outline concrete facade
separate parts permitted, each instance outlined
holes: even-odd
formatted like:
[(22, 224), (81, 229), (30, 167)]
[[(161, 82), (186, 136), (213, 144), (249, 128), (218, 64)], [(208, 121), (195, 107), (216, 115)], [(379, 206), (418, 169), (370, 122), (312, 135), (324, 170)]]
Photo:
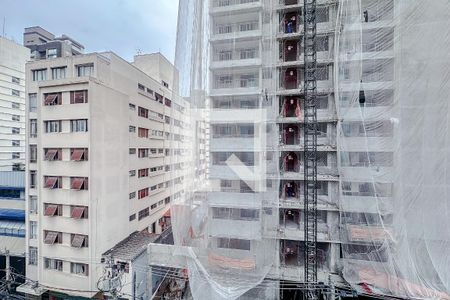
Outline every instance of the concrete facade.
[(30, 53), (28, 49), (7, 39), (0, 37), (0, 171), (23, 170), (25, 155), (25, 65), (29, 57)]
[(25, 28), (23, 36), (23, 45), (31, 50), (31, 58), (36, 60), (77, 55), (84, 53), (84, 46), (68, 36), (64, 34), (60, 37), (55, 37), (55, 35), (38, 26)]
[[(99, 260), (103, 253), (135, 231), (145, 230), (154, 233), (160, 233), (164, 226), (161, 220), (164, 213), (169, 209), (171, 200), (180, 196), (185, 172), (184, 165), (185, 155), (184, 142), (189, 139), (184, 132), (187, 125), (185, 114), (187, 103), (159, 81), (145, 73), (151, 66), (139, 68), (125, 61), (112, 52), (72, 56), (31, 62), (27, 66), (27, 77), (30, 81), (26, 93), (37, 99), (37, 108), (27, 105), (27, 145), (29, 149), (27, 156), (27, 212), (33, 203), (37, 202), (37, 210), (27, 214), (27, 226), (35, 228), (27, 233), (27, 252), (36, 252), (37, 261), (27, 261), (27, 276), (41, 284), (71, 295), (91, 297), (97, 292), (97, 281), (104, 269)], [(172, 65), (159, 66), (161, 74), (177, 73)], [(52, 78), (54, 68), (64, 68), (65, 77)]]

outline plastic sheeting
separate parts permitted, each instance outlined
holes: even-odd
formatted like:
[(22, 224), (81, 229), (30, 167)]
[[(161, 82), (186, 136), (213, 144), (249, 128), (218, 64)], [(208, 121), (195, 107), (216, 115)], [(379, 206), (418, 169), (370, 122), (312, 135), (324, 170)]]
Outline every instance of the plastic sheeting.
[(343, 255), (343, 277), (356, 287), (363, 283), (367, 291), (407, 298), (450, 299), (450, 248), (449, 147), (450, 53), (450, 3), (445, 0), (420, 1), (408, 0), (351, 1), (343, 0), (339, 4), (336, 26), (335, 90), (340, 120), (338, 124), (338, 139), (340, 188), (341, 232)]
[[(319, 231), (321, 244), (319, 272), (336, 272), (329, 262), (337, 257), (340, 274), (353, 287), (365, 293), (382, 294), (407, 298), (450, 299), (450, 237), (448, 184), (449, 131), (450, 59), (450, 3), (446, 0), (340, 0), (336, 1), (320, 1), (321, 23), (330, 17), (330, 28), (320, 24), (318, 86), (322, 103), (328, 103), (326, 108), (330, 118), (320, 122), (318, 141), (322, 160), (319, 164), (318, 204), (321, 208)], [(301, 48), (293, 54), (302, 24), (297, 14), (302, 5), (295, 5), (280, 17), (280, 0), (182, 0), (180, 4), (176, 64), (180, 70), (181, 92), (191, 103), (192, 145), (195, 176), (185, 181), (185, 193), (171, 204), (176, 256), (186, 258), (191, 292), (195, 299), (277, 299), (280, 291), (267, 278), (286, 279), (282, 267), (296, 253), (292, 276), (302, 281), (302, 234), (291, 240), (282, 235), (290, 230), (302, 233), (301, 197), (302, 191), (302, 87)], [(332, 119), (334, 112), (331, 98), (336, 102), (337, 133)], [(335, 210), (338, 203), (339, 223), (327, 209)], [(336, 194), (332, 182), (339, 174), (339, 190)], [(339, 258), (334, 245), (341, 245), (343, 258)], [(321, 35), (327, 31), (335, 36), (328, 40)], [(289, 120), (276, 124), (281, 115)], [(291, 35), (281, 41), (280, 32)], [(337, 159), (333, 145), (336, 134)], [(282, 205), (292, 205), (292, 211)]]

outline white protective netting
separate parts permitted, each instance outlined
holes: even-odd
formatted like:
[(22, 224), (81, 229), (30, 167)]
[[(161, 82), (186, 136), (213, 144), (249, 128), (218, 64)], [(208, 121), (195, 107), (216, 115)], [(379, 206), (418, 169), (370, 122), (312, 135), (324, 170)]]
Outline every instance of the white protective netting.
[[(263, 299), (278, 293), (272, 282), (263, 282), (276, 260), (277, 250), (276, 232), (278, 221), (278, 154), (275, 146), (278, 141), (278, 134), (273, 121), (275, 117), (267, 114), (274, 112), (276, 103), (271, 100), (275, 85), (272, 80), (261, 78), (262, 70), (271, 74), (277, 52), (273, 44), (275, 36), (272, 20), (272, 0), (253, 1), (229, 0), (186, 0), (180, 1), (176, 59), (176, 66), (180, 71), (181, 93), (191, 104), (190, 112), (193, 141), (191, 148), (195, 178), (186, 178), (184, 195), (172, 203), (172, 221), (176, 256), (185, 258), (188, 270), (190, 291), (195, 299)], [(238, 14), (232, 9), (227, 9), (234, 6), (245, 7), (245, 11)], [(204, 178), (200, 176), (204, 161), (207, 168)], [(235, 65), (230, 62), (240, 61)]]
[[(328, 228), (324, 220), (318, 228), (319, 233), (340, 230), (342, 276), (355, 288), (363, 292), (398, 296), (403, 298), (450, 299), (450, 201), (448, 195), (449, 142), (450, 48), (450, 2), (443, 0), (338, 0), (336, 16), (334, 47), (334, 98), (336, 102), (339, 196), (332, 199), (319, 192), (319, 205), (339, 203), (340, 228)], [(283, 55), (276, 37), (280, 26), (287, 26), (278, 16), (279, 0), (180, 0), (176, 63), (180, 70), (181, 94), (191, 102), (192, 153), (195, 176), (185, 179), (185, 193), (172, 204), (172, 221), (177, 257), (186, 258), (191, 292), (195, 299), (277, 299), (279, 291), (266, 277), (281, 278), (280, 266), (285, 258), (280, 252), (280, 243), (287, 249), (303, 249), (301, 241), (281, 240), (279, 230), (294, 214), (279, 208), (279, 199), (295, 199), (302, 191), (300, 180), (280, 179), (280, 174), (302, 172), (300, 150), (279, 151), (281, 147), (300, 144), (302, 125), (275, 124), (280, 108), (288, 117), (301, 118), (301, 107), (297, 108), (300, 97), (289, 95), (276, 98), (274, 91), (301, 88), (302, 68), (276, 67)], [(326, 262), (332, 244), (324, 241), (320, 253)], [(300, 268), (296, 268), (295, 278), (304, 279)], [(317, 75), (323, 80), (326, 69), (321, 68)], [(327, 271), (326, 266), (319, 265), (320, 271)], [(326, 169), (319, 165), (319, 173)], [(297, 80), (288, 81), (289, 75)]]
[(340, 0), (336, 24), (335, 75), (335, 88), (339, 117), (338, 138), (340, 189), (341, 230), (344, 278), (355, 287), (362, 287), (364, 291), (397, 296), (405, 298), (450, 299), (450, 233), (449, 163), (450, 38), (450, 2), (446, 0), (388, 0), (370, 1)]

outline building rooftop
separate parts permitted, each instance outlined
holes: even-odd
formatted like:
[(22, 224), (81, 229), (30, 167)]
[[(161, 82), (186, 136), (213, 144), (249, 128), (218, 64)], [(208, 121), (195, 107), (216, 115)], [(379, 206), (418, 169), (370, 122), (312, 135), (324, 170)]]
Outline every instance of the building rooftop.
[(146, 251), (148, 245), (156, 240), (159, 236), (158, 234), (154, 234), (146, 232), (135, 232), (117, 244), (112, 248), (104, 253), (103, 256), (111, 256), (115, 259), (126, 261), (131, 261), (138, 257), (142, 252)]

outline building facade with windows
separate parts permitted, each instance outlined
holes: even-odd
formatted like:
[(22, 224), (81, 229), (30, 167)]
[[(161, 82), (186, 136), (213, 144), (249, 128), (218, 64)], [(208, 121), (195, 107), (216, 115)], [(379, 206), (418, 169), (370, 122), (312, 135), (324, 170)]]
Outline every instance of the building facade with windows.
[[(193, 0), (180, 6), (179, 40), (183, 46), (177, 54), (191, 58), (191, 66), (182, 60), (196, 89), (205, 91), (202, 99), (209, 114), (208, 171), (210, 186), (203, 202), (191, 204), (191, 213), (203, 221), (200, 226), (194, 221), (173, 230), (197, 250), (196, 257), (184, 264), (170, 258), (162, 259), (168, 248), (149, 247), (159, 258), (149, 255), (150, 264), (155, 257), (155, 265), (174, 263), (173, 267), (188, 267), (193, 274), (190, 286), (195, 299), (225, 298), (256, 299), (300, 299), (303, 295), (297, 284), (304, 283), (305, 266), (304, 207), (304, 117), (305, 99), (304, 74), (305, 70), (304, 47), (304, 2), (300, 0), (211, 0), (206, 2)], [(317, 143), (317, 252), (317, 281), (345, 286), (345, 280), (355, 283), (364, 272), (364, 266), (372, 264), (380, 268), (387, 265), (386, 245), (390, 243), (389, 232), (392, 223), (392, 180), (380, 175), (393, 171), (392, 147), (393, 126), (387, 112), (393, 104), (394, 25), (395, 5), (393, 0), (355, 2), (326, 0), (317, 2), (315, 18), (317, 25), (316, 41)], [(187, 34), (192, 44), (184, 46)], [(373, 173), (364, 172), (364, 168), (372, 168)], [(194, 75), (202, 71), (200, 80)], [(190, 225), (193, 229), (189, 231), (184, 230)]]
[(23, 170), (24, 166), (25, 152), (25, 65), (29, 57), (29, 50), (22, 46), (0, 36), (0, 100), (1, 104), (0, 113), (0, 171), (16, 171)]
[[(163, 216), (169, 208), (171, 202), (183, 193), (182, 185), (186, 171), (184, 162), (188, 157), (184, 144), (190, 139), (185, 132), (188, 124), (185, 114), (188, 105), (172, 89), (172, 82), (151, 76), (139, 68), (125, 61), (112, 52), (72, 56), (31, 62), (27, 66), (27, 76), (30, 82), (27, 88), (27, 179), (27, 250), (29, 254), (27, 264), (27, 276), (57, 291), (79, 296), (93, 297), (97, 290), (97, 281), (103, 271), (100, 259), (103, 253), (135, 231), (146, 231), (159, 234), (165, 227)], [(25, 285), (20, 290), (29, 294), (38, 295), (44, 292)], [(177, 72), (171, 64), (158, 65), (166, 72)]]
[(31, 53), (31, 59), (38, 60), (77, 55), (84, 53), (84, 46), (68, 36), (64, 34), (60, 37), (58, 37), (39, 26), (24, 28), (23, 41), (24, 46), (30, 49)]

